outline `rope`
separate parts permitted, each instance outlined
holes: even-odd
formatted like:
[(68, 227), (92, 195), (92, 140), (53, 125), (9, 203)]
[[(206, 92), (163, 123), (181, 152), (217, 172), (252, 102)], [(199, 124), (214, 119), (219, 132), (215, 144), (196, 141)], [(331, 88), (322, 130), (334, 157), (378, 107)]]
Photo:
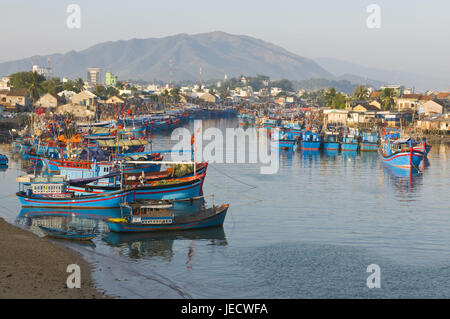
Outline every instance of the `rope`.
[(243, 195), (239, 193), (232, 191), (229, 190), (225, 188), (219, 186), (219, 185), (209, 182), (211, 185), (220, 189), (221, 189), (226, 192), (234, 195), (239, 197), (252, 199), (255, 202), (262, 202), (263, 200), (258, 198), (247, 195)]
[(258, 187), (244, 182), (223, 172), (217, 168), (210, 164), (208, 166), (212, 167), (213, 168), (218, 172), (224, 176), (225, 176), (237, 182), (247, 186), (251, 188), (249, 189), (255, 189)]

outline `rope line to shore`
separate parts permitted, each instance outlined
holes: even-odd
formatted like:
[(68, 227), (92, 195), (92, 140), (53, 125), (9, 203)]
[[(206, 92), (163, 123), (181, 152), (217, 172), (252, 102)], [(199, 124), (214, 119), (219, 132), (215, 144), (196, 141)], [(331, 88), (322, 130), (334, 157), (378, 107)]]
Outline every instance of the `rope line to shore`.
[(207, 166), (211, 166), (213, 168), (222, 175), (227, 177), (237, 182), (250, 187), (250, 189), (256, 189), (257, 187), (257, 186), (249, 184), (238, 179), (223, 172), (217, 168), (210, 164)]

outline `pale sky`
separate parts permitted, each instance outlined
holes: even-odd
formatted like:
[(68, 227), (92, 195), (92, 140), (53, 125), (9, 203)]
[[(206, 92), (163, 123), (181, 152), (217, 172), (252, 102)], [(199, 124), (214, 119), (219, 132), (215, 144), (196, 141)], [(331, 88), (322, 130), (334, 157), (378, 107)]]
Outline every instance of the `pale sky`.
[[(199, 0), (173, 0), (169, 1), (137, 0), (122, 1), (110, 0), (27, 0), (0, 0), (2, 32), (0, 51), (0, 61), (19, 59), (38, 54), (64, 53), (72, 49), (81, 50), (99, 42), (137, 38), (161, 37), (182, 33), (191, 34), (218, 31), (252, 36), (278, 45), (292, 52), (308, 58), (325, 57), (337, 58), (367, 66), (415, 72), (447, 78), (450, 73), (450, 1), (446, 0), (313, 0), (270, 0), (227, 0), (223, 1)], [(78, 4), (81, 9), (81, 29), (69, 29), (65, 24), (69, 15), (66, 11), (68, 4)], [(369, 29), (365, 23), (369, 15), (366, 11), (369, 4), (378, 4), (381, 10), (381, 29)]]

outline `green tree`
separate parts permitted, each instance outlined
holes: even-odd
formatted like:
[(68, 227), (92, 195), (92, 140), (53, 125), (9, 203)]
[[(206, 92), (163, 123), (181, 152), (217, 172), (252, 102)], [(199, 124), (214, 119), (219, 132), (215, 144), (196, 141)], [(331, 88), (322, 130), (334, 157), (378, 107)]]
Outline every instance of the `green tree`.
[[(29, 89), (32, 84), (40, 84), (45, 81), (45, 77), (35, 72), (21, 72), (15, 73), (10, 75), (10, 83), (14, 88), (19, 89)], [(41, 88), (40, 94), (43, 93), (43, 89)]]
[(116, 86), (116, 88), (120, 90), (124, 89), (124, 83), (121, 81), (117, 81)]
[(118, 95), (119, 94), (119, 90), (111, 86), (108, 86), (106, 89), (106, 95), (108, 98), (114, 96)]
[(65, 81), (67, 82), (62, 83), (62, 89), (64, 90), (71, 91), (79, 93), (78, 89), (75, 86), (75, 85), (74, 81), (70, 80)]
[(327, 104), (327, 105), (331, 106), (335, 97), (336, 97), (336, 91), (334, 87), (330, 88), (325, 92), (324, 97)]
[(175, 103), (178, 103), (180, 101), (181, 97), (181, 90), (177, 87), (176, 87), (172, 89), (171, 88), (170, 95)]
[(59, 78), (55, 77), (42, 82), (42, 86), (44, 90), (45, 93), (49, 93), (55, 95), (63, 90), (63, 86)]
[(169, 97), (169, 93), (167, 89), (165, 90), (160, 94), (160, 98), (163, 103), (166, 104), (167, 104)]
[(107, 94), (107, 90), (104, 86), (100, 85), (97, 85), (94, 90), (93, 93), (97, 96), (103, 99), (106, 99), (108, 95)]
[(32, 72), (31, 76), (29, 80), (29, 87), (27, 88), (30, 95), (30, 99), (34, 102), (36, 102), (39, 98), (41, 94), (44, 90), (42, 86), (42, 81), (40, 75), (36, 72)]
[(381, 91), (381, 103), (383, 107), (384, 110), (391, 110), (392, 108), (395, 104), (394, 98), (395, 96), (395, 92), (394, 90), (389, 88), (386, 88)]
[(278, 81), (273, 81), (270, 86), (271, 87), (278, 87), (282, 89), (283, 91), (290, 92), (294, 91), (292, 82), (286, 79), (282, 79)]
[(359, 86), (355, 88), (354, 93), (353, 95), (355, 99), (359, 101), (368, 100), (369, 96), (369, 90), (365, 86), (359, 85)]
[(76, 79), (74, 83), (74, 87), (77, 89), (74, 91), (78, 93), (84, 90), (84, 82), (82, 78), (77, 78), (79, 79)]

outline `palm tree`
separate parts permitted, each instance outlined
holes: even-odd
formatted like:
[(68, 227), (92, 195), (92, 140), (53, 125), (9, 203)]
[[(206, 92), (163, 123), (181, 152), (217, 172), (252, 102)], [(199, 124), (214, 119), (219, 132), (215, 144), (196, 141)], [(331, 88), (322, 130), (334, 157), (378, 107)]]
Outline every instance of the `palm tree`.
[(330, 106), (333, 102), (334, 99), (336, 95), (336, 90), (334, 88), (330, 88), (325, 92), (324, 97), (325, 95), (325, 100), (328, 106)]
[(365, 86), (359, 85), (354, 91), (354, 98), (359, 101), (366, 100), (368, 100), (369, 96), (369, 91)]
[(41, 91), (42, 92), (43, 92), (43, 88), (40, 81), (39, 80), (39, 76), (37, 72), (33, 72), (30, 78), (30, 84), (28, 90), (30, 95), (30, 99), (34, 102), (35, 102), (39, 99)]
[(82, 78), (78, 78), (75, 82), (74, 84), (75, 88), (79, 91), (77, 93), (81, 92), (82, 90), (83, 92), (84, 86), (84, 82)]
[(395, 104), (394, 99), (395, 94), (394, 90), (389, 88), (386, 88), (381, 91), (381, 97), (382, 105), (384, 110), (390, 110), (393, 106)]

